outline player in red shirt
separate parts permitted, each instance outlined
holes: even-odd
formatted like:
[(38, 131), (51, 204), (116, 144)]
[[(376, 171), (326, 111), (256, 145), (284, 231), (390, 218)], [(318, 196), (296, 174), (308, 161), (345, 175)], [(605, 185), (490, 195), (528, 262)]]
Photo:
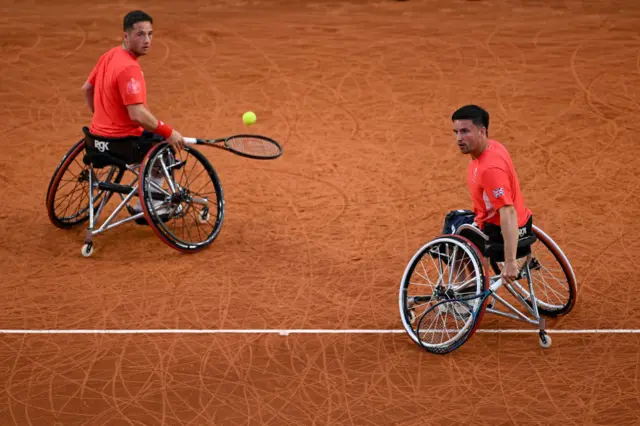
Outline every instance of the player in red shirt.
[[(181, 134), (154, 116), (147, 107), (146, 84), (138, 58), (147, 54), (150, 49), (153, 37), (151, 16), (140, 10), (136, 10), (128, 13), (123, 20), (123, 45), (112, 48), (101, 56), (82, 87), (86, 102), (93, 114), (89, 130), (95, 136), (107, 138), (124, 138), (123, 143), (136, 144), (150, 149), (153, 143), (165, 141), (178, 150), (184, 149), (184, 140)], [(162, 185), (162, 172), (152, 170), (152, 178), (157, 184)], [(132, 212), (137, 213), (142, 211), (139, 199)], [(146, 219), (140, 218), (135, 221), (140, 224), (146, 224)], [(153, 202), (161, 205), (161, 200)], [(165, 212), (161, 207), (160, 212)]]
[[(456, 215), (455, 211), (449, 214), (445, 223), (445, 231), (449, 233), (462, 223), (472, 223), (488, 235), (491, 241), (497, 241), (504, 244), (504, 263), (501, 276), (505, 282), (512, 283), (518, 275), (519, 270), (516, 260), (517, 245), (519, 240), (531, 234), (532, 218), (531, 211), (525, 206), (517, 174), (507, 149), (499, 142), (488, 138), (489, 113), (476, 105), (467, 105), (454, 112), (452, 116), (453, 128), (460, 151), (471, 156), (467, 174), (467, 182), (473, 203), (473, 214), (460, 214), (457, 223), (451, 224), (451, 217)], [(454, 229), (447, 229), (452, 225)]]
[(142, 11), (137, 10), (128, 13), (123, 20), (124, 37), (122, 45), (111, 49), (101, 56), (82, 88), (86, 102), (93, 114), (89, 132), (95, 135), (112, 138), (135, 136), (151, 140), (154, 134), (158, 135), (176, 149), (183, 149), (184, 139), (180, 133), (154, 117), (146, 105), (146, 85), (138, 58), (148, 53), (152, 42), (152, 17)]

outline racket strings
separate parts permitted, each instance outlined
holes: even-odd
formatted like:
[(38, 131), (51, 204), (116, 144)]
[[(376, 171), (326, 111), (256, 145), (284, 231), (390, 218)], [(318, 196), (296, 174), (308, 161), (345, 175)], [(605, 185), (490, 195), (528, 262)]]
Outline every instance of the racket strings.
[(277, 156), (280, 152), (280, 148), (272, 142), (265, 140), (247, 137), (241, 137), (237, 138), (233, 138), (226, 141), (226, 145), (233, 150), (253, 156), (264, 157), (272, 157)]

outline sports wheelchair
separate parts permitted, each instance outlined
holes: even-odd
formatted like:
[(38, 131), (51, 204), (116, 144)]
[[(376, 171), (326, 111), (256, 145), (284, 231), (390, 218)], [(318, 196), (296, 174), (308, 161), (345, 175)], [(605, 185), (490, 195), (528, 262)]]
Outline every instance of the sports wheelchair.
[[(183, 151), (178, 152), (156, 135), (146, 138), (106, 138), (90, 134), (88, 127), (83, 127), (84, 137), (75, 144), (61, 160), (50, 181), (46, 197), (46, 205), (50, 221), (58, 228), (69, 229), (89, 221), (81, 252), (86, 258), (94, 253), (94, 236), (131, 221), (143, 225), (147, 224), (163, 242), (181, 252), (196, 252), (210, 245), (218, 235), (224, 218), (224, 203), (222, 187), (217, 173), (204, 155), (192, 146), (186, 146)], [(120, 202), (110, 213), (105, 207), (116, 193)], [(102, 224), (97, 224), (102, 214), (108, 215)], [(117, 218), (121, 212), (127, 217)]]
[[(463, 223), (451, 234), (444, 233), (421, 247), (414, 255), (406, 267), (402, 278), (399, 295), (400, 316), (405, 330), (413, 341), (430, 353), (441, 354), (449, 353), (461, 347), (476, 332), (485, 312), (525, 322), (538, 328), (539, 344), (544, 348), (551, 347), (551, 338), (545, 330), (545, 317), (556, 317), (568, 314), (574, 307), (577, 297), (577, 279), (566, 256), (552, 238), (532, 223), (528, 235), (520, 236), (516, 253), (519, 269), (518, 279), (511, 285), (500, 278), (504, 247), (503, 243), (492, 242), (488, 235), (473, 225)], [(512, 297), (510, 301), (497, 291), (504, 287)], [(524, 310), (517, 309), (514, 305), (520, 303)], [(490, 276), (489, 265), (494, 274)]]

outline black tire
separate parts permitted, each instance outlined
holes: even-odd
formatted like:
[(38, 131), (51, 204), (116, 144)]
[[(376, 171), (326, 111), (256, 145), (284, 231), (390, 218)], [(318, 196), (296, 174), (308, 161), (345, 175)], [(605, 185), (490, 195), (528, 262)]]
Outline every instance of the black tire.
[[(89, 220), (89, 207), (88, 178), (89, 168), (81, 159), (85, 149), (85, 139), (83, 138), (75, 144), (65, 155), (60, 162), (52, 176), (47, 190), (46, 205), (49, 219), (54, 226), (64, 229), (68, 229)], [(110, 182), (119, 183), (124, 175), (124, 170), (112, 166), (96, 172), (104, 174), (111, 173), (114, 179), (109, 179)], [(110, 198), (113, 194), (105, 191), (99, 191), (94, 200), (94, 209), (98, 206), (104, 197)], [(62, 188), (70, 189), (69, 193), (63, 194)], [(66, 205), (72, 209), (62, 209), (60, 205)]]
[[(532, 247), (532, 260), (530, 264), (531, 278), (534, 282), (534, 290), (539, 314), (548, 317), (557, 317), (567, 315), (575, 306), (577, 299), (577, 281), (570, 263), (558, 245), (543, 231), (534, 225), (533, 230), (537, 238), (536, 242)], [(553, 280), (546, 280), (544, 275), (553, 275), (549, 272), (553, 269), (552, 260), (556, 263), (564, 276), (562, 288), (556, 285), (552, 289), (551, 285), (560, 282), (560, 277)], [(528, 284), (522, 280), (522, 284), (514, 284), (513, 288), (521, 294), (530, 306), (532, 306)], [(500, 268), (495, 262), (491, 262), (494, 272), (500, 275)]]
[[(489, 279), (481, 254), (475, 245), (466, 238), (456, 235), (442, 235), (426, 244), (416, 252), (406, 268), (401, 282), (399, 304), (401, 319), (405, 329), (413, 341), (428, 352), (436, 354), (446, 354), (460, 348), (476, 331), (486, 310)], [(451, 271), (450, 263), (452, 257), (448, 254), (439, 255), (436, 253), (453, 253), (453, 263), (464, 264), (465, 274), (472, 278), (464, 278), (465, 286), (461, 291), (456, 290), (449, 295), (445, 295), (449, 290), (414, 282), (421, 279), (431, 279), (427, 269), (429, 265), (437, 267), (441, 275), (445, 268), (443, 262), (447, 263), (447, 269)], [(433, 333), (437, 335), (449, 334), (449, 325), (447, 325), (447, 316), (451, 312), (456, 327), (461, 320), (464, 324), (449, 340), (442, 342), (426, 342), (421, 334), (428, 322), (424, 319), (434, 312), (438, 317), (444, 312), (445, 319), (437, 322), (445, 325), (445, 330), (434, 330)], [(443, 283), (447, 287), (454, 284), (440, 276), (437, 283)], [(427, 308), (417, 316), (416, 312), (418, 305)], [(409, 286), (415, 284), (419, 289), (409, 291)], [(464, 257), (458, 257), (457, 253), (463, 253)], [(416, 271), (417, 278), (411, 279)], [(425, 293), (416, 295), (416, 291)]]
[[(140, 168), (140, 178), (139, 195), (145, 216), (151, 228), (162, 241), (176, 250), (187, 253), (197, 252), (210, 245), (218, 237), (224, 218), (224, 201), (222, 187), (217, 173), (206, 157), (194, 147), (185, 147), (183, 151), (177, 152), (166, 143), (161, 143), (152, 148), (145, 157)], [(152, 170), (160, 164), (160, 158), (171, 172), (171, 181), (181, 187), (173, 193), (166, 178), (162, 178), (163, 192), (158, 191), (152, 183)], [(203, 183), (213, 186), (210, 192), (200, 193)], [(197, 197), (207, 200), (206, 207), (196, 201)], [(197, 172), (192, 171), (198, 165), (201, 170)], [(211, 195), (215, 195), (215, 200), (209, 201)], [(201, 180), (197, 185), (195, 181), (199, 176)]]

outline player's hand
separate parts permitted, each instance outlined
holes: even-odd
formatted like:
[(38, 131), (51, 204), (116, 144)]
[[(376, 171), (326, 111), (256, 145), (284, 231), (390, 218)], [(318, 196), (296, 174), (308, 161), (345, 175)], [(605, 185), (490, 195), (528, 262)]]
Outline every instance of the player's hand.
[(505, 261), (502, 271), (501, 276), (502, 280), (506, 283), (512, 284), (515, 281), (519, 274), (519, 270), (518, 265), (516, 259), (513, 260)]
[(170, 145), (174, 148), (174, 149), (178, 151), (183, 149), (184, 147), (184, 139), (182, 135), (177, 131), (173, 129), (171, 136), (165, 141)]

